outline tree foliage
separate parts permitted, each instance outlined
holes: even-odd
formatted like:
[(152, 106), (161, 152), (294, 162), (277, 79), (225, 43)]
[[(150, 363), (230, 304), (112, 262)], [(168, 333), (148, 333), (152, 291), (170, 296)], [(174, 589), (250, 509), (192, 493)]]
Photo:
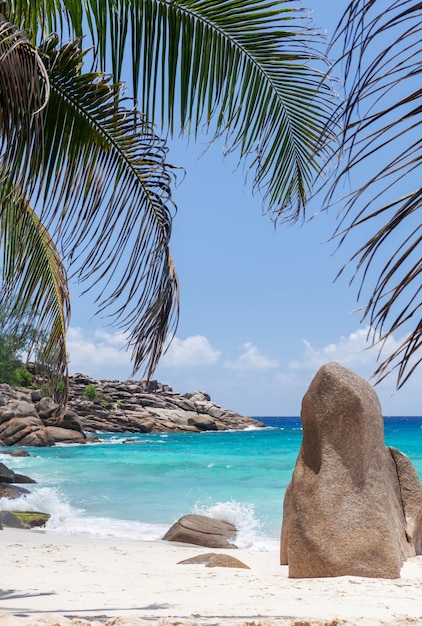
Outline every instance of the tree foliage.
[(0, 383), (6, 383), (12, 385), (27, 386), (31, 379), (30, 373), (25, 369), (23, 357), (24, 353), (27, 349), (30, 342), (31, 329), (26, 324), (14, 319), (10, 312), (3, 311), (0, 316)]

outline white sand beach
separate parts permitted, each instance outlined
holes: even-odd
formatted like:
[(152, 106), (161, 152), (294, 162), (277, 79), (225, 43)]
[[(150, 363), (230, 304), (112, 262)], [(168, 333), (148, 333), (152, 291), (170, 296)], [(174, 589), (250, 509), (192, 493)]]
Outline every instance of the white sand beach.
[(365, 626), (422, 624), (422, 556), (411, 559), (404, 565), (401, 578), (396, 580), (369, 579), (352, 577), (309, 579), (288, 579), (287, 567), (278, 565), (278, 553), (241, 550), (219, 550), (231, 554), (248, 565), (250, 569), (210, 568), (200, 564), (182, 565), (178, 561), (217, 550), (162, 541), (146, 542), (96, 539), (86, 536), (63, 535), (49, 531), (33, 530), (16, 530), (7, 528), (0, 531), (1, 555), (0, 626), (24, 625), (29, 626), (82, 626), (86, 624), (116, 626), (160, 625), (165, 626), (208, 626), (222, 624), (226, 626), (323, 626), (358, 625)]

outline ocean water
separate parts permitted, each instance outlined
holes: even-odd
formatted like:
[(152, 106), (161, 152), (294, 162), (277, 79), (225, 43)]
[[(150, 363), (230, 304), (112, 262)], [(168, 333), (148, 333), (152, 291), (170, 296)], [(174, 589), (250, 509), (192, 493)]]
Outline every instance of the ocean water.
[[(16, 500), (0, 499), (0, 509), (17, 510), (38, 510), (52, 514), (47, 529), (63, 533), (81, 533), (94, 536), (146, 540), (160, 539), (171, 525), (182, 515), (195, 512), (213, 516), (234, 523), (238, 529), (237, 543), (239, 547), (257, 550), (278, 550), (284, 493), (291, 476), (302, 439), (301, 423), (298, 417), (258, 418), (267, 424), (267, 428), (242, 431), (170, 434), (99, 434), (100, 443), (81, 445), (65, 445), (48, 448), (26, 448), (30, 453), (30, 457), (12, 457), (0, 451), (0, 460), (13, 470), (33, 477), (38, 483), (24, 486), (32, 493)], [(387, 445), (395, 446), (410, 457), (422, 479), (422, 417), (385, 417), (385, 440)]]

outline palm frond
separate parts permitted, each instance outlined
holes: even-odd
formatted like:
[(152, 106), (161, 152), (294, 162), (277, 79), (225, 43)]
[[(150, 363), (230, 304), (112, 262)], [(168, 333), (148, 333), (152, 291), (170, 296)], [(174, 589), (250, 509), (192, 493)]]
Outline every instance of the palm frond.
[(326, 122), (332, 111), (334, 98), (329, 82), (324, 77), (329, 64), (321, 51), (322, 38), (317, 35), (305, 12), (288, 1), (275, 3), (270, 0), (218, 0), (211, 2), (200, 0), (182, 0), (177, 2), (139, 0), (133, 4), (131, 21), (136, 27), (137, 56), (133, 63), (134, 71), (140, 74), (141, 107), (150, 119), (160, 119), (161, 126), (177, 132), (176, 122), (179, 116), (181, 132), (197, 132), (203, 125), (225, 136), (227, 152), (235, 151), (253, 172), (254, 188), (262, 192), (266, 208), (277, 218), (296, 220), (302, 216), (315, 177), (321, 175), (324, 161), (332, 154), (334, 134), (325, 134)]
[[(227, 152), (236, 151), (254, 174), (254, 187), (262, 192), (266, 209), (276, 218), (295, 220), (303, 216), (306, 202), (315, 177), (323, 174), (324, 163), (334, 155), (336, 130), (326, 123), (331, 118), (335, 99), (327, 73), (329, 62), (322, 50), (326, 47), (324, 40), (315, 30), (306, 10), (298, 8), (298, 0), (177, 0), (85, 0), (67, 0), (61, 14), (54, 0), (34, 3), (30, 0), (31, 10), (25, 9), (29, 20), (36, 11), (37, 19), (58, 28), (66, 26), (78, 36), (82, 34), (81, 14), (84, 10), (94, 47), (94, 58), (102, 70), (107, 60), (112, 59), (114, 81), (119, 79), (130, 54), (135, 99), (139, 96), (142, 110), (150, 121), (156, 120), (172, 132), (196, 132), (204, 125), (213, 131), (226, 136)], [(17, 20), (25, 18), (16, 2), (10, 18)]]
[(83, 2), (79, 0), (31, 0), (7, 0), (2, 4), (1, 9), (7, 20), (26, 32), (27, 36), (33, 45), (37, 45), (41, 41), (45, 39), (52, 33), (60, 33), (62, 39), (67, 38), (76, 33), (78, 37), (82, 35)]
[(12, 172), (16, 183), (24, 190), (30, 179), (26, 175), (32, 155), (42, 152), (43, 147), (42, 136), (42, 130), (37, 113), (45, 106), (48, 98), (49, 88), (48, 78), (44, 67), (36, 49), (31, 45), (25, 33), (0, 16), (0, 153), (1, 175), (7, 177)]
[[(366, 239), (349, 261), (357, 265), (352, 280), (361, 275), (360, 292), (371, 283), (370, 295), (363, 314), (374, 330), (374, 338), (381, 337), (381, 345), (389, 335), (399, 330), (408, 333), (402, 345), (380, 365), (374, 375), (380, 380), (393, 370), (397, 370), (397, 386), (402, 386), (421, 361), (416, 357), (422, 341), (421, 311), (422, 239), (422, 190), (419, 173), (422, 156), (422, 143), (420, 129), (422, 118), (422, 101), (420, 51), (422, 31), (422, 8), (420, 3), (410, 0), (395, 0), (381, 5), (374, 1), (352, 0), (339, 23), (334, 42), (337, 46), (343, 43), (342, 63), (345, 68), (345, 102), (340, 112), (344, 129), (341, 142), (345, 156), (328, 195), (328, 202), (340, 201), (342, 205), (338, 233), (341, 243), (353, 230)], [(376, 233), (367, 239), (369, 229)]]
[(40, 217), (67, 260), (71, 274), (89, 288), (97, 289), (96, 301), (100, 312), (106, 312), (111, 321), (129, 334), (129, 345), (133, 347), (132, 357), (134, 373), (144, 366), (148, 378), (154, 370), (162, 351), (164, 341), (176, 326), (178, 313), (178, 283), (169, 248), (173, 207), (170, 191), (173, 167), (166, 163), (167, 150), (165, 144), (135, 108), (125, 108), (126, 101), (121, 97), (117, 106), (115, 97), (116, 87), (100, 73), (80, 74), (84, 56), (77, 41), (57, 50), (53, 39), (39, 50), (49, 73), (51, 93), (48, 105), (44, 111), (44, 153), (35, 207), (40, 207)]
[[(23, 198), (18, 189), (10, 182), (9, 186), (1, 185), (0, 218), (0, 246), (2, 250), (2, 287), (0, 291), (0, 304), (20, 326), (24, 324), (27, 331), (29, 358), (41, 341), (44, 357), (50, 365), (50, 369), (47, 383), (51, 391), (55, 391), (61, 380), (67, 381), (66, 333), (70, 312), (70, 302), (66, 272), (57, 250), (49, 234), (27, 201)], [(67, 397), (67, 385), (60, 401), (65, 404)]]

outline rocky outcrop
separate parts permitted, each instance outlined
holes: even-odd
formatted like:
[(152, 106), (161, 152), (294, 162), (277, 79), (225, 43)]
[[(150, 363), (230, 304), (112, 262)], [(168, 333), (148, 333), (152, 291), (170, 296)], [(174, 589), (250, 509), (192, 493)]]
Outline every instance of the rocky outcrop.
[(64, 416), (60, 417), (57, 403), (51, 397), (44, 397), (41, 389), (15, 389), (5, 384), (0, 384), (0, 446), (49, 446), (59, 443), (84, 444), (87, 440), (87, 433), (102, 432), (136, 433), (175, 432), (196, 432), (218, 430), (241, 430), (251, 426), (262, 427), (266, 425), (253, 419), (223, 408), (212, 402), (208, 393), (198, 391), (182, 395), (174, 392), (169, 386), (153, 381), (149, 383), (142, 381), (98, 381), (81, 374), (77, 374), (69, 380), (69, 402)]
[(422, 487), (410, 460), (398, 451), (387, 448), (384, 443), (383, 419), (380, 405), (376, 393), (367, 382), (349, 370), (336, 363), (328, 363), (318, 371), (303, 399), (301, 416), (303, 429), (303, 439), (291, 482), (285, 494), (281, 543), (281, 564), (289, 564), (289, 577), (354, 576), (398, 578), (404, 560), (416, 553), (421, 537)]
[(227, 522), (201, 515), (193, 514), (182, 516), (169, 530), (162, 539), (168, 541), (180, 542), (216, 548), (236, 548), (234, 541), (236, 537), (236, 527)]
[[(199, 391), (182, 394), (176, 393), (167, 385), (154, 381), (147, 383), (143, 381), (97, 381), (81, 374), (77, 374), (71, 378), (69, 401), (69, 406), (79, 417), (85, 432), (125, 432), (129, 433), (150, 432), (193, 432), (225, 430), (242, 430), (251, 426), (260, 427), (265, 426), (261, 422), (221, 407), (212, 401), (206, 392)], [(86, 389), (91, 389), (94, 397), (90, 398), (86, 394)]]

